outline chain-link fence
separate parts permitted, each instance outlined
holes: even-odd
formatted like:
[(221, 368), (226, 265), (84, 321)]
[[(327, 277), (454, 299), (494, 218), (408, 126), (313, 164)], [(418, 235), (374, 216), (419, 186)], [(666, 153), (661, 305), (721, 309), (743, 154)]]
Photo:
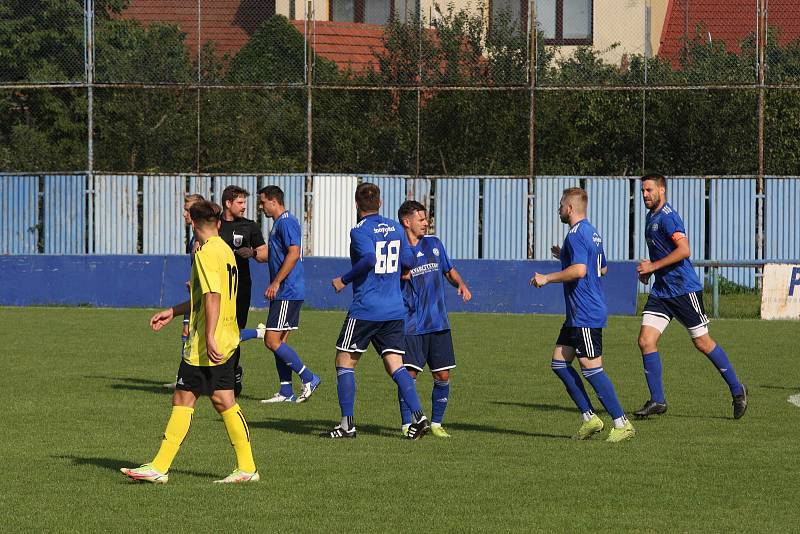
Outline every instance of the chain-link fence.
[[(495, 177), (527, 181), (530, 196), (539, 176), (634, 176), (653, 171), (672, 176), (725, 177), (755, 180), (759, 252), (763, 231), (763, 200), (770, 176), (800, 176), (800, 4), (795, 0), (490, 0), (437, 3), (432, 0), (184, 0), (6, 0), (0, 4), (0, 168), (3, 173), (208, 176), (290, 174), (311, 178), (320, 174), (377, 175), (430, 179), (427, 186), (435, 192), (437, 178)], [(529, 198), (527, 233), (531, 236), (533, 201)], [(485, 202), (480, 184), (477, 205)], [(534, 255), (530, 236), (527, 256)]]
[(486, 0), (475, 5), (385, 0), (166, 1), (156, 0), (7, 0), (0, 8), (0, 117), (0, 169), (9, 172), (69, 171), (234, 173), (341, 172), (422, 175), (632, 175), (653, 171), (674, 175), (796, 175), (800, 171), (800, 4), (791, 0), (739, 0), (723, 3), (710, 0)]

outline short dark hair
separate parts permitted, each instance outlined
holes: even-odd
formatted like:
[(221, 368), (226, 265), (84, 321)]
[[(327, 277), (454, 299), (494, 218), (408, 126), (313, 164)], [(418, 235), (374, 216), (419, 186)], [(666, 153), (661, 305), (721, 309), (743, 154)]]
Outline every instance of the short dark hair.
[(222, 209), (218, 204), (203, 200), (205, 201), (199, 201), (190, 206), (189, 211), (191, 219), (197, 226), (205, 226), (211, 224), (216, 224), (219, 220), (222, 213)]
[(377, 185), (369, 182), (363, 182), (357, 186), (355, 193), (355, 201), (359, 210), (363, 212), (374, 212), (379, 210), (381, 205), (380, 190)]
[(258, 194), (261, 195), (263, 194), (267, 199), (272, 200), (276, 200), (282, 207), (284, 204), (284, 194), (283, 190), (279, 187), (274, 185), (268, 185), (258, 190)]
[(406, 200), (400, 207), (398, 211), (398, 220), (402, 222), (402, 219), (410, 217), (413, 214), (420, 211), (427, 212), (425, 206), (419, 202), (415, 200)]
[(657, 185), (666, 189), (667, 186), (666, 181), (666, 177), (660, 174), (653, 173), (642, 176), (641, 181), (643, 182), (649, 180), (656, 182)]
[(234, 200), (241, 196), (248, 197), (250, 192), (238, 186), (234, 185), (230, 185), (225, 188), (222, 193), (222, 198), (221, 198), (223, 206), (225, 206), (226, 202)]

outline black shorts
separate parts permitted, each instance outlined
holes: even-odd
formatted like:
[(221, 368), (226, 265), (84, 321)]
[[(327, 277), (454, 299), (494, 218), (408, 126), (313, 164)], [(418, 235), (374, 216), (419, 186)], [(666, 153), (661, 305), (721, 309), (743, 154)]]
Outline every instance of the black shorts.
[(247, 328), (247, 322), (251, 300), (251, 284), (248, 278), (248, 281), (240, 280), (238, 285), (237, 292), (236, 308), (237, 322), (240, 330)]
[(266, 325), (266, 330), (281, 331), (294, 330), (299, 328), (300, 311), (302, 307), (303, 300), (273, 300), (270, 304)]
[(419, 371), (423, 370), (426, 364), (432, 372), (447, 370), (456, 367), (452, 339), (450, 330), (416, 335), (405, 335), (406, 352), (403, 356), (403, 362), (406, 367)]
[(700, 328), (709, 324), (709, 319), (705, 313), (703, 301), (703, 291), (697, 291), (672, 298), (663, 298), (650, 295), (646, 303), (642, 313), (661, 317), (670, 322), (672, 318), (676, 318), (685, 328), (690, 329)]
[(232, 355), (224, 364), (215, 366), (195, 366), (188, 364), (182, 359), (179, 368), (176, 385), (176, 389), (193, 392), (204, 395), (211, 395), (214, 391), (221, 390), (233, 390), (235, 385), (235, 359)]
[(405, 354), (404, 320), (384, 321), (371, 321), (352, 318), (348, 317), (344, 323), (337, 341), (336, 347), (339, 351), (364, 353), (371, 342), (378, 354), (382, 356), (386, 353)]
[(602, 328), (576, 327), (562, 326), (562, 327), (555, 345), (567, 346), (574, 348), (578, 357), (592, 359), (602, 356)]

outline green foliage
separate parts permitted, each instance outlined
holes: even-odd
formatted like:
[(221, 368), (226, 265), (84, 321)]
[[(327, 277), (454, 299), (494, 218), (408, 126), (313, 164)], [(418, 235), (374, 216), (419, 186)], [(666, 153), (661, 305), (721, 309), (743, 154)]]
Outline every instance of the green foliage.
[[(527, 36), (508, 14), (496, 13), (489, 28), (481, 10), (459, 9), (435, 5), (435, 20), (389, 21), (373, 68), (364, 71), (342, 70), (324, 57), (314, 56), (313, 145), (315, 170), (329, 172), (405, 174), (426, 174), (528, 174), (529, 168), (531, 104), (535, 114), (535, 173), (551, 175), (632, 175), (653, 171), (674, 175), (755, 173), (757, 169), (758, 91), (744, 88), (640, 92), (647, 85), (753, 84), (756, 80), (754, 35), (747, 36), (735, 49), (718, 40), (711, 41), (702, 26), (696, 27), (677, 61), (630, 54), (614, 65), (604, 58), (618, 46), (603, 50), (582, 46), (562, 56), (537, 33), (535, 54), (531, 54)], [(209, 42), (200, 51), (200, 81), (221, 85), (297, 85), (296, 89), (201, 90), (200, 99), (195, 91), (161, 88), (136, 89), (96, 88), (94, 109), (95, 169), (122, 172), (186, 172), (197, 167), (206, 172), (298, 172), (306, 169), (307, 103), (304, 68), (305, 39), (287, 19), (277, 16), (267, 19), (234, 56), (219, 54)], [(0, 169), (17, 171), (78, 170), (86, 168), (86, 90), (0, 90)], [(0, 4), (0, 82), (84, 81), (83, 0), (8, 0)], [(197, 81), (198, 62), (177, 25), (119, 19), (129, 0), (96, 0), (96, 81), (186, 84)], [(768, 89), (765, 110), (766, 174), (793, 175), (800, 173), (800, 99), (797, 91)], [(800, 39), (784, 45), (773, 28), (767, 38), (767, 80), (771, 83), (797, 83), (800, 79)], [(427, 86), (421, 93), (400, 90), (348, 91), (324, 89), (328, 85)], [(579, 91), (567, 89), (588, 85), (633, 90)], [(484, 87), (492, 90), (439, 90), (453, 86)], [(531, 75), (539, 86), (531, 103)], [(198, 99), (201, 148), (197, 147)], [(529, 73), (528, 63), (533, 55), (536, 70)]]

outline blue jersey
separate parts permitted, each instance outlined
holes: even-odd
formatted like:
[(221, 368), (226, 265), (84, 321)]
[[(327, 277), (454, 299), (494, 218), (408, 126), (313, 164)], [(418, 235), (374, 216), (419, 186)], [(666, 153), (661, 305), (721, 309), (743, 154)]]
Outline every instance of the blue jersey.
[[(269, 254), (268, 264), (271, 281), (275, 278), (285, 260), (290, 246), (302, 247), (301, 241), (302, 237), (301, 227), (297, 219), (288, 211), (284, 211), (275, 221), (268, 239)], [(301, 257), (283, 281), (276, 296), (276, 300), (305, 300), (304, 273), (301, 251)]]
[(405, 302), (407, 314), (405, 320), (406, 335), (418, 335), (449, 330), (450, 326), (445, 303), (445, 289), (446, 281), (444, 274), (452, 269), (452, 265), (441, 241), (435, 236), (424, 236), (411, 250), (415, 260), (410, 272), (411, 277), (410, 281), (403, 281), (403, 295)]
[(353, 280), (353, 299), (348, 316), (357, 319), (373, 321), (382, 321), (401, 320), (405, 318), (405, 308), (400, 288), (401, 264), (410, 265), (413, 260), (406, 236), (399, 222), (383, 217), (378, 214), (372, 214), (363, 218), (350, 232), (350, 255), (353, 266), (366, 255), (374, 254), (376, 261), (375, 266), (367, 273), (358, 277)]
[[(648, 212), (645, 221), (645, 236), (651, 261), (656, 261), (668, 256), (676, 247), (673, 238), (681, 235), (686, 236), (686, 229), (680, 215), (666, 202), (657, 213)], [(654, 273), (655, 281), (651, 289), (651, 295), (662, 298), (671, 298), (702, 290), (703, 286), (693, 268), (690, 260), (686, 258), (674, 264), (658, 270)]]
[(566, 307), (566, 319), (564, 326), (575, 327), (604, 328), (607, 323), (607, 309), (605, 296), (601, 283), (601, 269), (606, 266), (606, 261), (601, 236), (588, 220), (584, 219), (571, 227), (564, 241), (560, 255), (562, 270), (572, 265), (581, 264), (586, 265), (586, 274), (583, 278), (562, 284)]

